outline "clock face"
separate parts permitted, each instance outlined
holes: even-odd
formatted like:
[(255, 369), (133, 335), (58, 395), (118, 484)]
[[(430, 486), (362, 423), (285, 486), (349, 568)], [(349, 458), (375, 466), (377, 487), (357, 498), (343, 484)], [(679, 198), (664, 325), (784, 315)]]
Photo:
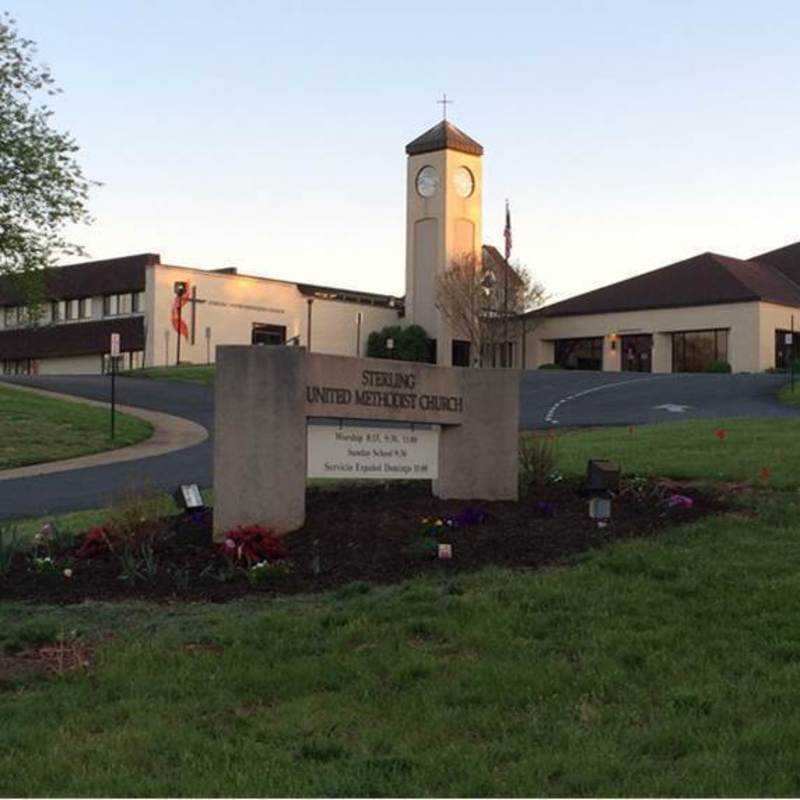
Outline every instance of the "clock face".
[(433, 166), (428, 165), (422, 168), (417, 175), (416, 182), (416, 188), (418, 192), (422, 197), (429, 198), (434, 196), (438, 190), (440, 183), (438, 172)]
[(465, 198), (469, 197), (474, 192), (474, 179), (470, 170), (463, 166), (457, 168), (453, 174), (453, 184), (456, 191), (459, 196)]

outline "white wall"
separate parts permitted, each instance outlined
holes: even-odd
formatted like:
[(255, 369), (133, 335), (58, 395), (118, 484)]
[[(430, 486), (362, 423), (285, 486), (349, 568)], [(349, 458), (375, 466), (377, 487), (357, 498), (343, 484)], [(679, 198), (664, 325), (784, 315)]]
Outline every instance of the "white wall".
[(728, 359), (734, 372), (760, 371), (770, 366), (766, 345), (759, 321), (759, 306), (767, 305), (754, 302), (682, 308), (656, 309), (628, 312), (547, 318), (526, 335), (526, 368), (534, 368), (553, 361), (553, 340), (577, 337), (604, 337), (603, 369), (607, 371), (620, 371), (620, 342), (612, 351), (611, 334), (653, 333), (653, 372), (671, 372), (671, 333), (682, 331), (729, 328)]
[[(196, 286), (198, 302), (196, 308), (195, 345), (191, 345), (191, 303), (183, 305), (182, 318), (190, 329), (190, 336), (181, 341), (181, 362), (206, 363), (210, 351), (210, 360), (214, 360), (215, 347), (220, 344), (251, 344), (253, 323), (285, 326), (287, 339), (299, 336), (301, 345), (307, 345), (308, 299), (291, 283), (163, 265), (148, 266), (146, 295), (147, 321), (146, 363), (149, 367), (175, 364), (177, 352), (176, 332), (172, 326), (171, 318), (175, 281), (187, 281), (191, 288)], [(311, 351), (342, 355), (356, 355), (356, 314), (362, 312), (361, 354), (365, 354), (366, 342), (369, 332), (401, 322), (396, 309), (318, 298), (312, 304)], [(211, 328), (210, 349), (205, 335), (207, 326)]]

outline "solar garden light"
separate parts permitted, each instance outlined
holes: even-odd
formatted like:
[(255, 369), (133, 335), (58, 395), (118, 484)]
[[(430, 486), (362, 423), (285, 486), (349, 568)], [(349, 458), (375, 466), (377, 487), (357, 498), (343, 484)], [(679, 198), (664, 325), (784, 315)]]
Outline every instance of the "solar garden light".
[(587, 476), (584, 491), (590, 496), (589, 511), (589, 517), (597, 522), (598, 527), (605, 527), (611, 516), (611, 494), (619, 489), (620, 468), (616, 463), (608, 460), (590, 459), (587, 465)]
[(201, 510), (205, 507), (201, 493), (197, 484), (180, 485), (174, 492), (173, 496), (179, 506), (186, 512)]

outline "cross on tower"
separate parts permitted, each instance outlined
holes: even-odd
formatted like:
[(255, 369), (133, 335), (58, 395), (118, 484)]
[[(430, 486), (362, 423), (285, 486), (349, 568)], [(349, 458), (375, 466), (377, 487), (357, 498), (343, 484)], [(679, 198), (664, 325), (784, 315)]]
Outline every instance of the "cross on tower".
[(437, 104), (441, 104), (443, 107), (443, 120), (447, 119), (447, 104), (453, 104), (454, 101), (447, 99), (446, 93), (443, 93), (443, 98), (437, 101)]

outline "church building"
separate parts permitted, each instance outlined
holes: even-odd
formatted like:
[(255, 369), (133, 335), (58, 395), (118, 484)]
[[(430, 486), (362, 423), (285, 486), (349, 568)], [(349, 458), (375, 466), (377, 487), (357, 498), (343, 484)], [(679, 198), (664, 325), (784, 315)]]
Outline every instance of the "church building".
[[(295, 344), (326, 354), (365, 356), (369, 334), (391, 325), (421, 325), (431, 340), (431, 362), (462, 366), (475, 362), (472, 343), (448, 325), (437, 304), (437, 278), (457, 259), (469, 256), (502, 280), (515, 275), (496, 248), (483, 243), (482, 206), (483, 184), (483, 146), (445, 119), (407, 145), (405, 296), (396, 297), (360, 290), (242, 275), (233, 267), (201, 269), (165, 262), (154, 252), (47, 269), (44, 276), (44, 302), (32, 308), (8, 280), (0, 281), (0, 374), (92, 374), (108, 370), (111, 334), (120, 334), (123, 368), (213, 363), (218, 344)], [(701, 371), (727, 364), (736, 372), (782, 368), (800, 354), (791, 331), (800, 320), (800, 243), (743, 260), (709, 252), (522, 315), (512, 323), (503, 359), (491, 361), (528, 369), (554, 365), (562, 368), (670, 372)]]

